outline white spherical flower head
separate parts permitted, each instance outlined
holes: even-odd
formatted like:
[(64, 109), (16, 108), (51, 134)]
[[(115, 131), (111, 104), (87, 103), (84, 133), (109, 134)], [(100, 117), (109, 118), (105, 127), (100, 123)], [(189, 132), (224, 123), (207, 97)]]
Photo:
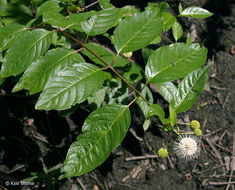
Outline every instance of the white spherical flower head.
[(188, 160), (186, 161), (196, 158), (199, 154), (200, 150), (198, 138), (196, 136), (192, 135), (184, 135), (180, 137), (182, 138), (178, 138), (178, 141), (174, 143), (174, 150), (175, 154), (180, 158)]

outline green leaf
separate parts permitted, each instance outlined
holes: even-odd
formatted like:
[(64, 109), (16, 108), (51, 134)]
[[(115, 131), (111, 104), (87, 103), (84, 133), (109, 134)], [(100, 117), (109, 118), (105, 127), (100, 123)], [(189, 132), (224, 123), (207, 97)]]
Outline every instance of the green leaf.
[(119, 14), (119, 9), (117, 8), (111, 7), (113, 8), (108, 8), (101, 11), (96, 15), (94, 15), (87, 21), (81, 22), (82, 29), (83, 29), (85, 33), (86, 33), (90, 36), (94, 36), (96, 35), (105, 33), (106, 31), (112, 27), (118, 18)]
[(172, 14), (167, 12), (163, 12), (162, 14), (163, 20), (163, 31), (165, 32), (172, 28), (173, 25), (176, 21), (176, 19)]
[(150, 44), (157, 44), (161, 42), (161, 38), (160, 35), (157, 35), (155, 38)]
[(113, 104), (109, 104), (111, 105), (106, 105), (96, 110), (89, 115), (85, 121), (82, 130), (83, 133), (77, 137), (77, 141), (72, 144), (69, 149), (64, 163), (65, 177), (69, 177), (78, 176), (86, 173), (94, 169), (105, 161), (113, 149), (121, 143), (125, 136), (127, 132), (131, 122), (131, 118), (130, 113), (128, 106)]
[(183, 4), (179, 3), (179, 7), (178, 8), (179, 14), (181, 14), (183, 10), (182, 5)]
[(36, 106), (37, 110), (38, 109), (52, 110), (50, 109), (62, 110), (67, 109), (76, 104), (82, 102), (87, 99), (90, 95), (94, 94), (96, 91), (100, 89), (105, 79), (105, 75), (101, 69), (95, 66), (88, 63), (79, 63), (65, 68), (58, 73), (51, 79), (49, 80), (40, 96)]
[(158, 91), (165, 100), (169, 103), (171, 103), (172, 99), (173, 101), (174, 95), (177, 91), (177, 89), (175, 85), (171, 82), (161, 82), (163, 83), (158, 83), (156, 84), (157, 86)]
[(128, 17), (133, 15), (134, 14), (139, 12), (139, 10), (134, 6), (126, 5), (128, 6), (125, 6), (121, 8), (120, 9), (120, 13), (119, 17), (120, 19), (124, 17)]
[(116, 104), (114, 103), (127, 104), (128, 102), (128, 96), (129, 92), (126, 84), (118, 78), (119, 79), (113, 79), (109, 81), (107, 92), (106, 91), (107, 97), (107, 101), (106, 99), (107, 104)]
[(81, 23), (88, 20), (91, 16), (98, 14), (97, 11), (88, 11), (90, 12), (79, 13), (71, 14), (69, 17), (69, 25), (71, 25), (71, 27), (69, 28), (74, 29), (78, 31), (83, 32), (84, 32), (83, 27), (82, 29)]
[(201, 68), (200, 68), (194, 71), (187, 76), (179, 83), (178, 90), (174, 97), (174, 102), (172, 102), (172, 106), (176, 113), (179, 113), (187, 110), (190, 109), (195, 102), (197, 98), (200, 94), (202, 91), (207, 80), (207, 74), (210, 65), (205, 66), (207, 67)]
[(14, 23), (15, 24), (11, 24), (4, 27), (0, 28), (0, 51), (3, 51), (7, 49), (17, 40), (24, 35), (27, 31), (26, 27), (25, 26)]
[(191, 45), (191, 36), (188, 32), (186, 42), (187, 45)]
[(177, 115), (175, 111), (170, 104), (169, 108), (170, 116), (169, 117), (171, 126), (174, 126), (177, 122)]
[(209, 17), (213, 15), (214, 14), (205, 9), (199, 7), (191, 6), (193, 7), (189, 7), (183, 10), (183, 11), (180, 15), (180, 16), (189, 17), (203, 19)]
[(162, 19), (159, 13), (156, 12), (151, 10), (148, 10), (143, 12), (134, 14), (133, 16), (129, 17), (122, 21), (120, 23), (116, 28), (114, 32), (114, 41), (115, 47), (118, 53), (120, 53), (131, 52), (146, 46), (147, 45), (152, 41), (153, 41), (156, 36), (159, 35), (162, 29)]
[[(150, 107), (140, 96), (136, 101), (137, 104), (141, 112), (145, 117), (146, 119), (148, 116), (148, 112)], [(152, 105), (154, 101), (152, 93), (150, 89), (146, 86), (141, 93), (146, 99), (147, 100), (148, 100)], [(141, 83), (141, 84), (138, 89), (139, 89), (139, 90), (143, 88), (144, 84)]]
[[(86, 46), (91, 50), (94, 52), (107, 63), (110, 64), (112, 63), (116, 55), (110, 50), (107, 48), (101, 45), (94, 43), (87, 43)], [(107, 66), (102, 62), (95, 56), (87, 50), (84, 48), (82, 51), (83, 54), (87, 56), (94, 62), (99, 65), (103, 66)], [(130, 62), (128, 60), (120, 56), (118, 56), (113, 66), (114, 67), (119, 67), (117, 68), (124, 67)]]
[(102, 9), (108, 8), (112, 7), (112, 4), (110, 4), (110, 0), (99, 0), (99, 3)]
[(22, 89), (28, 89), (30, 94), (34, 94), (39, 92), (42, 91), (49, 79), (51, 79), (53, 76), (66, 67), (75, 64), (75, 62), (85, 62), (85, 60), (80, 55), (73, 51), (61, 48), (57, 48), (59, 49), (53, 49), (47, 52), (45, 56), (40, 58), (34, 62), (28, 67), (24, 73), (24, 74), (20, 80), (14, 88), (13, 91), (14, 92), (18, 91)]
[(149, 109), (147, 114), (147, 118), (149, 118), (154, 115), (157, 116), (158, 116), (158, 117), (162, 124), (167, 124), (169, 123), (169, 119), (165, 119), (165, 113), (161, 106), (157, 104), (153, 104)]
[(123, 76), (128, 82), (133, 83), (137, 82), (143, 79), (144, 74), (143, 69), (142, 67), (135, 63), (131, 63), (129, 66), (131, 67), (127, 67), (125, 68), (129, 70), (125, 71), (124, 70)]
[(38, 17), (42, 15), (47, 14), (49, 12), (51, 13), (56, 12), (60, 12), (63, 8), (59, 6), (59, 1), (57, 0), (51, 0), (47, 1), (40, 6), (37, 10), (36, 17)]
[(150, 119), (146, 119), (144, 122), (143, 127), (144, 131), (148, 131), (147, 130), (151, 124), (151, 120)]
[(154, 51), (155, 50), (145, 47), (143, 48), (142, 49), (142, 56), (144, 60), (145, 66), (147, 63), (149, 58)]
[(146, 78), (148, 83), (154, 83), (165, 82), (175, 80), (179, 78), (183, 78), (184, 77), (194, 70), (198, 68), (204, 64), (206, 60), (207, 56), (207, 49), (204, 47), (200, 48), (199, 44), (193, 44), (190, 46), (183, 43), (176, 43), (168, 46), (162, 47), (156, 50), (150, 57), (147, 65), (145, 71)]
[(163, 12), (169, 7), (169, 4), (165, 2), (160, 2), (159, 5), (160, 11)]
[(51, 43), (52, 37), (52, 32), (47, 31), (43, 29), (36, 29), (28, 33), (18, 40), (10, 47), (6, 53), (2, 67), (2, 68), (1, 72), (3, 77), (14, 76), (15, 76), (23, 72), (29, 65), (46, 52), (49, 47)]
[(94, 94), (87, 99), (90, 106), (92, 110), (95, 110), (101, 106), (105, 98), (105, 93), (106, 95), (107, 88), (102, 88), (100, 89)]
[(178, 39), (180, 39), (181, 38), (183, 34), (183, 30), (179, 22), (176, 21), (173, 25), (172, 27), (173, 35), (174, 38), (177, 43)]
[(70, 25), (69, 20), (63, 15), (57, 12), (47, 12), (43, 14), (43, 22), (49, 24), (53, 26), (56, 26), (64, 28), (68, 28)]

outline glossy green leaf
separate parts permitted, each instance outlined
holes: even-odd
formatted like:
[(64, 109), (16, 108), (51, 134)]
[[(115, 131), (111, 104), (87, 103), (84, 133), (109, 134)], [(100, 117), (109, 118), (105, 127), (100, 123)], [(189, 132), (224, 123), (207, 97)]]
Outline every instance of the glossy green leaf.
[(189, 17), (203, 19), (209, 17), (213, 15), (214, 14), (205, 9), (198, 7), (193, 6), (191, 7), (187, 7), (189, 8), (184, 9), (180, 15), (180, 16)]
[(60, 12), (63, 8), (59, 6), (59, 1), (57, 0), (51, 0), (47, 1), (40, 6), (37, 10), (36, 17), (38, 17), (42, 15), (47, 14), (49, 12), (53, 13), (54, 12)]
[(139, 81), (143, 79), (144, 74), (143, 69), (142, 67), (135, 63), (131, 63), (127, 68), (126, 66), (127, 71), (124, 71), (123, 75), (126, 80), (131, 83), (134, 83)]
[(4, 27), (0, 28), (0, 51), (3, 51), (9, 48), (13, 43), (24, 35), (27, 31), (26, 27), (25, 26), (14, 23), (15, 24), (11, 24)]
[(147, 130), (151, 124), (151, 119), (146, 119), (143, 124), (143, 127), (144, 131), (148, 131)]
[(149, 58), (154, 51), (155, 50), (145, 47), (143, 48), (142, 49), (142, 56), (144, 60), (145, 66), (147, 63)]
[(200, 68), (194, 71), (187, 76), (179, 83), (178, 90), (174, 97), (174, 101), (172, 104), (172, 106), (176, 113), (179, 113), (187, 110), (190, 109), (195, 102), (197, 98), (200, 94), (202, 91), (207, 80), (207, 73), (209, 69), (209, 65), (205, 66), (207, 67), (201, 68)]
[(118, 18), (119, 14), (119, 9), (117, 8), (111, 7), (113, 8), (108, 8), (101, 11), (96, 15), (94, 15), (87, 21), (81, 22), (82, 30), (83, 28), (84, 32), (91, 36), (95, 36), (96, 35), (105, 33), (106, 31), (112, 27)]
[(130, 113), (128, 106), (114, 104), (110, 104), (102, 107), (96, 110), (89, 115), (85, 121), (82, 130), (83, 133), (77, 137), (77, 139), (70, 147), (68, 151), (64, 165), (65, 177), (69, 177), (78, 176), (86, 173), (92, 170), (104, 162), (107, 158), (113, 149), (121, 143), (125, 136), (127, 132), (131, 122), (131, 118)]
[(177, 40), (181, 38), (183, 34), (183, 30), (179, 22), (176, 21), (173, 25), (172, 28), (173, 36), (176, 42), (179, 41)]
[(13, 91), (14, 92), (18, 91), (22, 89), (28, 89), (30, 94), (34, 94), (38, 92), (42, 91), (49, 79), (51, 79), (53, 76), (66, 67), (75, 64), (75, 62), (85, 62), (85, 60), (77, 53), (73, 51), (61, 48), (57, 48), (59, 49), (53, 49), (47, 52), (45, 56), (40, 58), (34, 62), (28, 67), (24, 73), (24, 74), (20, 80), (14, 88)]
[(175, 111), (170, 104), (169, 109), (170, 116), (169, 117), (171, 126), (174, 126), (177, 122), (177, 115)]
[(149, 109), (147, 114), (147, 118), (150, 118), (152, 116), (158, 116), (158, 117), (162, 124), (167, 124), (169, 123), (169, 119), (166, 119), (165, 117), (165, 113), (161, 106), (157, 104), (153, 104)]
[(182, 5), (183, 4), (179, 3), (178, 10), (180, 15), (182, 13), (183, 9)]
[(75, 13), (70, 15), (69, 18), (69, 24), (71, 27), (69, 28), (73, 29), (78, 30), (76, 31), (84, 32), (83, 27), (82, 29), (81, 23), (88, 20), (88, 19), (94, 15), (98, 14), (97, 11), (87, 11), (89, 12), (79, 13)]
[(128, 103), (128, 99), (129, 91), (126, 84), (118, 78), (119, 79), (114, 79), (110, 80), (108, 86), (106, 94), (107, 94), (107, 98), (106, 100), (107, 104), (114, 104), (118, 103), (122, 104), (126, 104)]
[(154, 39), (150, 44), (157, 44), (161, 42), (161, 38), (160, 35), (157, 35)]
[(206, 60), (207, 56), (207, 49), (204, 47), (200, 48), (199, 44), (193, 44), (190, 46), (183, 43), (176, 43), (171, 45), (162, 47), (153, 52), (148, 61), (145, 71), (146, 78), (148, 83), (154, 83), (165, 82), (175, 80), (179, 78), (183, 78), (184, 77), (194, 70), (198, 68), (204, 64)]
[(51, 43), (52, 37), (52, 32), (47, 31), (43, 29), (36, 29), (28, 33), (18, 40), (10, 47), (6, 53), (2, 67), (2, 68), (1, 72), (3, 77), (14, 76), (15, 76), (23, 72), (29, 65), (46, 52), (49, 47)]
[(96, 91), (100, 89), (105, 79), (105, 75), (101, 69), (95, 66), (88, 63), (79, 63), (65, 68), (58, 73), (51, 79), (49, 80), (40, 96), (36, 106), (37, 110), (38, 109), (52, 110), (50, 109), (62, 110), (67, 109), (76, 104), (82, 102), (87, 99), (90, 95), (94, 94)]
[(108, 88), (102, 88), (100, 89), (94, 94), (87, 99), (90, 106), (92, 110), (94, 110), (100, 107), (104, 101), (107, 89)]
[(125, 6), (121, 8), (120, 9), (120, 13), (119, 17), (120, 19), (124, 17), (128, 17), (133, 15), (134, 14), (139, 12), (139, 10), (134, 6), (126, 5), (128, 6)]
[[(87, 43), (86, 46), (91, 50), (94, 52), (107, 63), (111, 65), (116, 55), (110, 50), (107, 48), (101, 45), (94, 43)], [(99, 65), (103, 66), (107, 66), (102, 62), (95, 56), (84, 48), (82, 51), (83, 54), (87, 56), (94, 62)], [(120, 68), (121, 67), (125, 67), (129, 62), (128, 60), (120, 56), (118, 56), (113, 66), (116, 67)]]
[[(150, 107), (140, 96), (136, 101), (137, 104), (141, 112), (145, 117), (146, 119), (148, 116), (148, 112)], [(150, 104), (153, 104), (154, 101), (152, 93), (150, 89), (146, 86), (141, 93), (146, 99), (147, 100), (148, 100)], [(139, 90), (143, 88), (144, 84), (141, 84), (138, 89)]]
[(43, 22), (51, 25), (54, 26), (65, 28), (68, 28), (70, 25), (69, 20), (63, 15), (57, 12), (47, 12), (43, 14)]
[(172, 27), (176, 21), (176, 19), (172, 14), (167, 12), (163, 12), (162, 14), (163, 20), (163, 30), (164, 32), (167, 31), (172, 28)]
[(160, 2), (159, 5), (160, 11), (163, 12), (169, 7), (169, 4), (165, 2)]
[(133, 16), (129, 17), (122, 21), (120, 23), (116, 28), (114, 32), (114, 42), (116, 50), (120, 53), (131, 52), (146, 46), (147, 45), (152, 41), (153, 41), (156, 36), (159, 35), (162, 29), (162, 19), (159, 13), (156, 13), (156, 11), (148, 10), (143, 12), (134, 14)]
[(157, 86), (158, 91), (165, 100), (169, 103), (171, 103), (172, 99), (173, 101), (174, 95), (177, 91), (178, 90), (175, 85), (171, 82), (161, 82), (163, 83), (158, 83), (156, 84)]
[(110, 0), (98, 0), (101, 7), (103, 9), (112, 7), (112, 4), (110, 4)]
[(191, 36), (188, 32), (186, 42), (187, 45), (191, 45)]

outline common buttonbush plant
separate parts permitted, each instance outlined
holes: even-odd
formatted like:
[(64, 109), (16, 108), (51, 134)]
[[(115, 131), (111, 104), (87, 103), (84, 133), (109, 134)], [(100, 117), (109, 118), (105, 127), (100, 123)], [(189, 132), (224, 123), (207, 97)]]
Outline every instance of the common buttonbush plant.
[[(7, 11), (11, 5), (8, 1), (4, 0), (1, 3), (0, 46), (0, 63), (1, 67), (0, 78), (1, 85), (6, 78), (13, 76), (19, 79), (12, 91), (16, 92), (25, 89), (29, 95), (40, 94), (34, 109), (43, 110), (74, 110), (74, 106), (84, 102), (91, 106), (92, 111), (83, 124), (81, 133), (69, 148), (64, 164), (64, 172), (63, 177), (70, 177), (82, 175), (94, 169), (105, 161), (113, 149), (122, 142), (131, 124), (131, 113), (129, 107), (137, 103), (145, 119), (143, 126), (145, 132), (149, 127), (154, 117), (158, 117), (165, 131), (176, 134), (178, 140), (175, 144), (175, 151), (178, 156), (186, 159), (195, 157), (199, 153), (197, 136), (201, 135), (199, 122), (192, 121), (191, 126), (197, 135), (189, 135), (181, 133), (176, 115), (190, 109), (202, 91), (207, 80), (209, 65), (204, 65), (207, 58), (207, 48), (197, 43), (192, 43), (188, 34), (186, 42), (182, 42), (183, 29), (177, 17), (187, 17), (202, 19), (212, 16), (211, 12), (198, 7), (189, 7), (184, 9), (179, 4), (179, 15), (176, 17), (166, 11), (169, 6), (166, 2), (150, 3), (142, 11), (133, 6), (115, 7), (107, 0), (99, 0), (99, 9), (93, 10), (91, 5), (85, 6), (85, 0), (76, 1), (72, 0), (31, 0), (28, 5), (21, 5), (25, 16), (24, 23), (20, 17), (12, 17)], [(154, 101), (150, 84), (155, 84), (160, 94), (169, 104), (169, 117), (166, 117), (165, 113), (161, 106)], [(142, 50), (143, 59), (146, 63), (145, 69), (139, 63), (130, 58), (135, 50)], [(158, 44), (163, 38), (170, 44), (153, 50), (145, 46), (152, 44)], [(109, 48), (97, 42), (95, 37), (101, 37), (109, 42)], [(163, 158), (168, 156), (167, 146), (159, 150), (159, 156)], [(174, 42), (165, 36), (166, 31), (172, 32)]]

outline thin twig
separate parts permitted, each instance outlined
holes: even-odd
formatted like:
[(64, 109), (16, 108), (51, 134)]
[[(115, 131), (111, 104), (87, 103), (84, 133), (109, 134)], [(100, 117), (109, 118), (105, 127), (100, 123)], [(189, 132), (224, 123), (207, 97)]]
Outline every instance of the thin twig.
[(90, 176), (95, 180), (102, 189), (105, 189), (101, 182), (99, 181), (95, 173), (93, 171)]
[(208, 182), (208, 185), (216, 185), (214, 186), (219, 185), (224, 185), (231, 184), (235, 184), (235, 181), (230, 181), (232, 182)]
[(132, 129), (134, 128), (130, 128), (129, 130), (136, 139), (140, 141), (143, 141), (143, 138), (137, 136), (136, 132)]
[(230, 175), (227, 187), (226, 186), (226, 190), (228, 190), (230, 186), (232, 178), (233, 173), (233, 169), (234, 167), (233, 166), (235, 154), (235, 132), (233, 135), (233, 151), (231, 163), (231, 167), (229, 168), (231, 168)]
[(63, 33), (80, 45), (86, 49), (91, 53), (98, 59), (103, 63), (110, 69), (122, 80), (133, 90), (150, 106), (151, 106), (151, 103), (140, 93), (142, 92), (140, 92), (135, 88), (121, 75), (111, 66), (102, 59), (94, 52), (86, 46), (85, 45), (84, 43), (78, 40), (66, 32), (62, 30), (60, 30), (56, 29), (59, 31)]
[(230, 94), (228, 94), (222, 106), (223, 110), (224, 109), (227, 102), (230, 96)]
[(88, 5), (81, 9), (84, 10), (98, 3), (100, 1), (96, 1)]
[(227, 132), (228, 134), (227, 128), (220, 137), (218, 143), (218, 144), (222, 145), (222, 142), (221, 142), (224, 137), (226, 134)]
[(83, 185), (82, 181), (78, 178), (76, 178), (77, 181), (83, 190), (87, 190), (85, 186)]
[(175, 168), (169, 156), (169, 154), (167, 158), (172, 169), (176, 169)]
[(145, 155), (143, 156), (139, 156), (129, 157), (125, 158), (125, 161), (129, 161), (140, 160), (149, 159), (153, 159), (158, 158), (158, 155)]
[[(206, 140), (209, 145), (215, 154), (216, 156), (219, 160), (222, 166), (223, 165), (224, 165), (221, 154), (220, 154), (214, 145), (209, 138), (208, 136), (206, 139)], [(223, 167), (223, 168), (225, 172), (225, 167)]]
[(6, 173), (8, 174), (12, 173), (21, 169), (27, 166), (24, 164), (22, 165), (21, 165), (13, 169)]
[(173, 44), (174, 42), (169, 39), (164, 35), (161, 33), (160, 34), (161, 36), (168, 41)]

